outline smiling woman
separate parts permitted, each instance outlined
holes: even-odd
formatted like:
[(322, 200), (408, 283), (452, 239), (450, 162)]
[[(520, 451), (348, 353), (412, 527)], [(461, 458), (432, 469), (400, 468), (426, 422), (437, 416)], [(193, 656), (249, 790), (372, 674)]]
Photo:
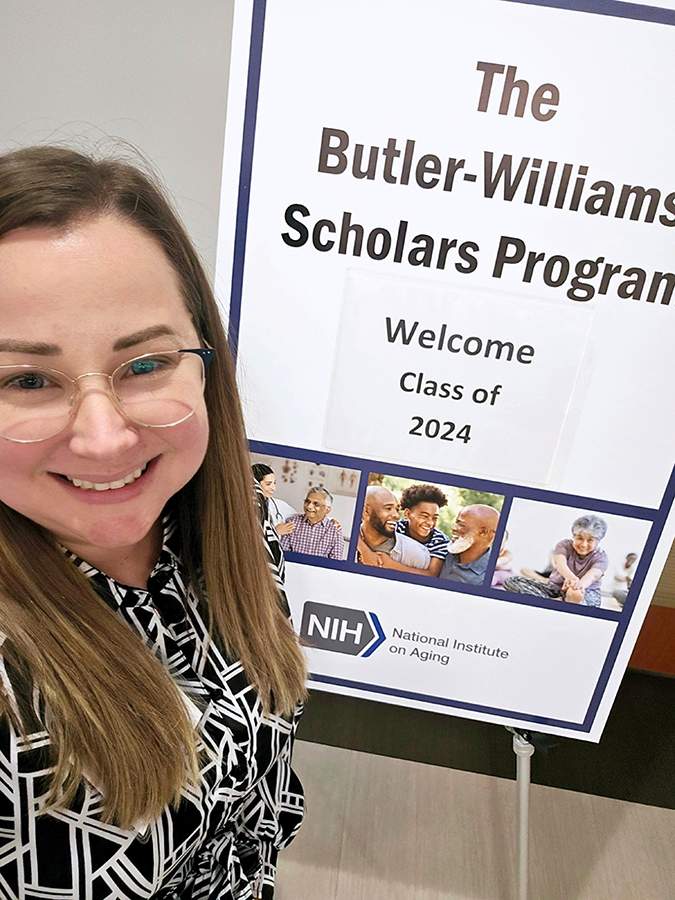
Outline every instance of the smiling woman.
[(103, 894), (125, 900), (158, 896), (219, 900), (272, 896), (276, 852), (291, 840), (301, 821), (302, 793), (289, 764), (293, 737), (304, 686), (304, 661), (269, 574), (259, 533), (235, 378), (216, 304), (191, 243), (158, 187), (136, 168), (114, 160), (97, 161), (68, 150), (43, 146), (0, 156), (0, 522), (0, 582), (1, 682), (0, 765), (9, 776), (0, 783), (0, 817), (14, 826), (0, 832), (0, 879), (18, 897), (26, 884), (64, 899)]

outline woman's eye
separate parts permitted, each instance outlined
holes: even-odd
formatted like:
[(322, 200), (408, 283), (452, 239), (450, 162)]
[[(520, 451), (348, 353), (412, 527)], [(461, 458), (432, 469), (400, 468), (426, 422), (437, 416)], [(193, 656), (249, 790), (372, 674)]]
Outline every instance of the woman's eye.
[(156, 361), (152, 360), (140, 360), (133, 363), (130, 367), (130, 372), (136, 375), (149, 373), (155, 371), (157, 367)]
[(38, 372), (33, 373), (25, 373), (9, 378), (1, 384), (3, 389), (28, 390), (37, 390), (43, 388), (48, 385), (49, 381), (46, 375)]
[(168, 364), (168, 360), (161, 358), (153, 358), (139, 359), (134, 361), (128, 365), (124, 374), (135, 376), (151, 374), (155, 374), (160, 371), (166, 368)]

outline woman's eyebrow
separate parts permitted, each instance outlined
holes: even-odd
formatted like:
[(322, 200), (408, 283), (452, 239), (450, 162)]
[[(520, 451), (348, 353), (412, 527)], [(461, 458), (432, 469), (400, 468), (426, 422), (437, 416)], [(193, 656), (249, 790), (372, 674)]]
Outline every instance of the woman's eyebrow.
[(168, 336), (176, 336), (176, 332), (168, 325), (160, 324), (139, 331), (118, 340), (113, 344), (113, 351), (124, 350), (157, 337)]
[[(0, 352), (19, 353), (32, 355), (51, 356), (61, 355), (63, 351), (58, 345), (42, 342), (33, 343), (25, 341), (9, 339), (0, 340)], [(161, 324), (152, 326), (119, 339), (113, 345), (113, 351), (127, 349), (157, 337), (166, 336), (176, 336), (175, 330), (166, 325)]]
[(8, 339), (0, 340), (0, 352), (17, 353), (48, 356), (56, 355), (60, 355), (62, 352), (61, 348), (56, 345), (42, 342), (32, 343), (23, 341)]

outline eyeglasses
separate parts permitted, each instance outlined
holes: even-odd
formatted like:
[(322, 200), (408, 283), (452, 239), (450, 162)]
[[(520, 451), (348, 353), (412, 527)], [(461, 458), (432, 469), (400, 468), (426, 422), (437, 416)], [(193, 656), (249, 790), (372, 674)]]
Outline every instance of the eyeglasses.
[(103, 377), (108, 380), (108, 390), (115, 406), (122, 415), (134, 424), (154, 428), (164, 428), (178, 425), (192, 416), (204, 392), (206, 370), (215, 357), (215, 350), (199, 348), (174, 350), (144, 354), (120, 365), (110, 375), (100, 372), (89, 372), (73, 378), (57, 370), (31, 365), (0, 365), (0, 438), (19, 443), (34, 443), (54, 437), (66, 428), (77, 410), (82, 394), (81, 380), (90, 377)]

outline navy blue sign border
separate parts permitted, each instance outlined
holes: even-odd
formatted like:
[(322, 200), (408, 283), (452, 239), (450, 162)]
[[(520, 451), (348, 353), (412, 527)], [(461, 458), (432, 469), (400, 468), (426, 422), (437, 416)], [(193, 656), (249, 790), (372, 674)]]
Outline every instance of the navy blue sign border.
[[(641, 589), (674, 499), (675, 489), (675, 467), (672, 473), (658, 509), (651, 509), (458, 476), (292, 447), (250, 441), (252, 451), (292, 458), (314, 460), (320, 457), (323, 462), (359, 470), (361, 474), (356, 513), (363, 502), (368, 472), (380, 472), (492, 491), (505, 496), (503, 512), (507, 512), (514, 497), (585, 508), (647, 520), (652, 524), (623, 614), (595, 608), (565, 606), (565, 612), (619, 621), (583, 723), (577, 723), (536, 716), (517, 711), (499, 709), (313, 673), (309, 676), (311, 681), (435, 705), (558, 727), (585, 733), (590, 732), (634, 609), (636, 599)], [(253, 5), (235, 232), (228, 334), (232, 355), (237, 356), (242, 299), (250, 193), (264, 34), (266, 0), (254, 0)], [(509, 2), (624, 18), (675, 26), (675, 11), (614, 0), (588, 0), (584, 2), (549, 2), (545, 0), (503, 0)], [(528, 605), (560, 609), (560, 604), (540, 598), (509, 595), (491, 588), (462, 585), (460, 591)], [(329, 568), (337, 568), (364, 574), (367, 570), (352, 561), (354, 548), (350, 547), (349, 559), (342, 562), (320, 559), (302, 554), (289, 554), (289, 560)], [(390, 571), (372, 571), (373, 577), (387, 577), (419, 584), (418, 577)], [(507, 516), (501, 515), (500, 532), (505, 528)], [(459, 590), (449, 582), (442, 589)], [(494, 548), (499, 546), (502, 534), (497, 534)], [(493, 565), (497, 552), (495, 548), (490, 561)]]

